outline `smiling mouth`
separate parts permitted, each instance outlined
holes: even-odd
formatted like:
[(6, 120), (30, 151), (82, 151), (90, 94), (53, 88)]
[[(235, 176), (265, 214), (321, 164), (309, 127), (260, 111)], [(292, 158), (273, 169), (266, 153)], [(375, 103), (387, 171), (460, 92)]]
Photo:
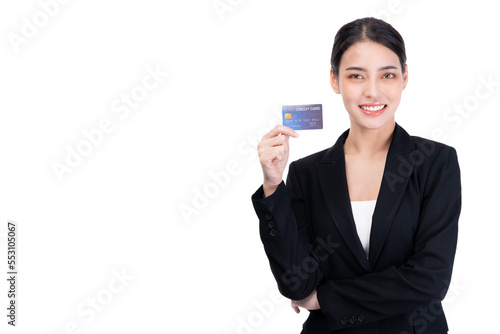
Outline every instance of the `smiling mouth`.
[(386, 104), (382, 104), (378, 105), (359, 105), (359, 108), (366, 114), (371, 116), (375, 116), (379, 115), (384, 111), (387, 106)]
[(378, 111), (383, 109), (388, 105), (371, 106), (360, 105), (359, 107), (364, 110), (369, 111)]

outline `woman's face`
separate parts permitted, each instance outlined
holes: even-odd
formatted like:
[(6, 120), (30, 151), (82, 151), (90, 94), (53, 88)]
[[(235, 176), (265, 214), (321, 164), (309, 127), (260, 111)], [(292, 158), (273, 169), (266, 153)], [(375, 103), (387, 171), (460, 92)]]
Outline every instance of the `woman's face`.
[(394, 115), (399, 105), (402, 92), (406, 86), (408, 77), (408, 70), (403, 74), (398, 56), (390, 49), (378, 43), (370, 41), (362, 41), (354, 44), (347, 49), (342, 56), (339, 67), (339, 75), (335, 77), (332, 69), (330, 75), (332, 88), (338, 94), (342, 94), (343, 102), (350, 116), (352, 125), (368, 129), (379, 129), (385, 126), (392, 126), (394, 122)]

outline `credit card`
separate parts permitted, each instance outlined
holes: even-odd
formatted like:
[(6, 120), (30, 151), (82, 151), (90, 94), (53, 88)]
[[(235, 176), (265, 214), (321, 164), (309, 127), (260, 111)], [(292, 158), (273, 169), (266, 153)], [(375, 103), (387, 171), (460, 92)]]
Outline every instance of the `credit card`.
[(323, 129), (322, 104), (310, 104), (308, 105), (294, 105), (282, 106), (283, 125), (287, 126), (295, 130)]

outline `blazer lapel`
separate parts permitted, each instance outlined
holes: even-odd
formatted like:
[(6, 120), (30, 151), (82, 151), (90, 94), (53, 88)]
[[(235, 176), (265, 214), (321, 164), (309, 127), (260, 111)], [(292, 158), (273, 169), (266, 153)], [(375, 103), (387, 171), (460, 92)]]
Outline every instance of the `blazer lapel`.
[(412, 140), (408, 133), (402, 128), (396, 124), (390, 147), (387, 155), (383, 178), (379, 192), (375, 209), (372, 220), (369, 251), (369, 261), (372, 267), (374, 267), (379, 256), (396, 212), (399, 206), (410, 177), (413, 171), (415, 160), (413, 155), (416, 150)]
[(413, 169), (414, 159), (409, 158), (415, 150), (412, 139), (405, 130), (396, 124), (385, 164), (384, 174), (372, 220), (372, 225), (370, 239), (369, 260), (367, 258), (358, 236), (352, 212), (346, 177), (344, 152), (343, 146), (350, 130), (345, 131), (331, 148), (327, 150), (320, 163), (315, 164), (321, 183), (321, 189), (330, 213), (337, 228), (347, 247), (359, 263), (369, 273), (375, 265), (396, 212)]
[(371, 271), (371, 267), (366, 257), (365, 253), (358, 236), (351, 208), (350, 199), (348, 191), (345, 168), (345, 159), (343, 145), (350, 130), (346, 130), (339, 138), (333, 147), (326, 151), (321, 162), (315, 164), (321, 181), (321, 188), (330, 213), (337, 228), (346, 246), (350, 251), (354, 257), (365, 270)]

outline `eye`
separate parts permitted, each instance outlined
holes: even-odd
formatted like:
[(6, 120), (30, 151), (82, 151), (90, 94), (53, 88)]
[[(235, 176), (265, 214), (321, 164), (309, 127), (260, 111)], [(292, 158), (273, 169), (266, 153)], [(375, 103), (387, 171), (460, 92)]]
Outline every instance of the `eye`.
[(386, 73), (385, 75), (384, 73), (384, 78), (389, 79), (391, 79), (395, 77), (395, 75), (391, 73)]
[(349, 76), (349, 78), (358, 79), (362, 79), (362, 76), (358, 74), (353, 74)]

